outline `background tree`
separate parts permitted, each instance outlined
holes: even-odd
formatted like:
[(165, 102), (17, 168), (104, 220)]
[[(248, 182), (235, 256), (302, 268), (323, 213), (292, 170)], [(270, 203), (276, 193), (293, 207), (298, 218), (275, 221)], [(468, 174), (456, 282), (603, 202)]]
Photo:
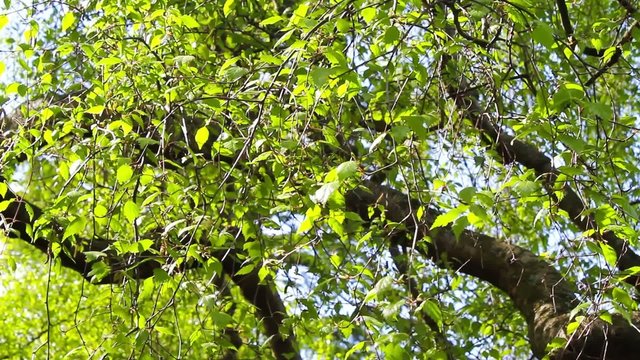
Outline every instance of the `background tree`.
[(98, 0), (5, 5), (0, 25), (9, 27), (2, 91), (5, 108), (0, 140), (0, 205), (3, 233), (0, 312), (13, 326), (0, 330), (0, 357), (258, 358), (296, 359), (303, 358), (477, 358), (630, 359), (640, 351), (638, 224), (638, 180), (636, 48), (637, 8), (630, 1), (455, 1), (395, 0), (291, 1), (235, 0), (200, 2)]

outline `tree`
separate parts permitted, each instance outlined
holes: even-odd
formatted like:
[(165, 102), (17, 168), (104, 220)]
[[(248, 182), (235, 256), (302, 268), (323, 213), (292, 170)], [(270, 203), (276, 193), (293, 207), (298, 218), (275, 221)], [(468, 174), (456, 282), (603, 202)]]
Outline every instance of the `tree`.
[(0, 25), (11, 25), (6, 66), (13, 74), (2, 89), (5, 110), (0, 139), (0, 207), (4, 238), (0, 311), (17, 325), (0, 331), (0, 356), (11, 357), (248, 358), (443, 358), (630, 359), (640, 350), (638, 211), (637, 83), (636, 79), (638, 10), (630, 1), (408, 0), (380, 1), (357, 0), (307, 1), (228, 0), (221, 2), (74, 0), (64, 3), (4, 4), (13, 15), (0, 15)]

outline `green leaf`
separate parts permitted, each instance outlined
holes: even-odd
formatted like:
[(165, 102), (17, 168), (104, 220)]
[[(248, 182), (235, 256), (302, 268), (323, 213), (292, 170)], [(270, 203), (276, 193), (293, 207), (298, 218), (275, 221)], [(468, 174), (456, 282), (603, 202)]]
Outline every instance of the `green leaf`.
[(563, 134), (559, 134), (558, 137), (561, 142), (566, 145), (572, 150), (576, 151), (577, 153), (582, 152), (587, 145), (583, 140), (569, 135)]
[(575, 320), (571, 322), (567, 325), (567, 334), (570, 335), (574, 333), (579, 327), (581, 323), (581, 322), (584, 318), (584, 316), (577, 316)]
[(590, 40), (593, 47), (598, 51), (602, 49), (604, 45), (602, 40), (598, 38), (593, 38)]
[(476, 193), (476, 188), (474, 187), (466, 187), (459, 192), (459, 195), (460, 199), (466, 203), (471, 203)]
[(212, 311), (210, 315), (214, 325), (220, 328), (224, 328), (228, 325), (232, 323), (233, 323), (233, 317), (226, 313), (221, 311)]
[(443, 317), (440, 308), (437, 303), (431, 300), (428, 299), (423, 302), (422, 307), (423, 311), (425, 311), (428, 316), (435, 321), (439, 328), (441, 328), (443, 323)]
[(323, 185), (319, 188), (311, 198), (313, 202), (325, 205), (331, 195), (339, 188), (340, 182), (338, 181), (334, 181)]
[(133, 170), (131, 166), (127, 164), (125, 164), (120, 166), (117, 170), (117, 179), (119, 183), (124, 183), (130, 180), (133, 174)]
[(276, 16), (272, 16), (260, 22), (259, 26), (265, 26), (272, 25), (284, 20), (284, 18), (278, 15), (274, 15)]
[(436, 218), (431, 227), (431, 229), (442, 227), (446, 226), (454, 221), (466, 211), (468, 210), (469, 206), (467, 205), (459, 205), (459, 206), (447, 212), (448, 213), (441, 214)]
[(557, 170), (563, 174), (570, 176), (578, 176), (584, 174), (584, 169), (581, 167), (575, 166), (577, 167), (569, 166), (560, 166)]
[(4, 211), (8, 208), (11, 203), (13, 203), (14, 199), (10, 199), (8, 200), (0, 201), (0, 212), (3, 211)]
[(108, 209), (105, 207), (101, 205), (97, 205), (93, 210), (95, 216), (100, 218), (105, 217), (108, 213)]
[(405, 115), (401, 116), (401, 120), (406, 123), (409, 128), (413, 131), (418, 138), (423, 140), (427, 138), (428, 133), (426, 128), (436, 124), (439, 120), (432, 116), (424, 115)]
[(240, 58), (239, 56), (235, 56), (225, 61), (221, 67), (220, 67), (219, 71), (223, 72), (224, 71), (236, 63)]
[(352, 26), (351, 22), (346, 19), (338, 19), (336, 22), (336, 28), (339, 32), (344, 33), (346, 33), (350, 31)]
[(155, 243), (153, 240), (149, 239), (144, 239), (137, 242), (138, 252), (142, 252), (146, 251), (152, 247)]
[(73, 12), (69, 11), (63, 17), (61, 24), (61, 28), (63, 32), (65, 31), (72, 26), (75, 22), (75, 16)]
[(8, 185), (6, 183), (2, 182), (0, 182), (0, 197), (4, 198), (6, 196), (8, 189)]
[(606, 49), (602, 58), (602, 61), (605, 63), (609, 62), (614, 55), (619, 51), (617, 47), (610, 47)]
[(553, 30), (550, 26), (543, 22), (538, 22), (535, 27), (532, 33), (532, 38), (537, 42), (549, 49), (551, 49), (555, 43), (554, 34)]
[(362, 9), (360, 13), (362, 17), (367, 24), (370, 24), (375, 17), (377, 13), (377, 12), (375, 7), (368, 7), (364, 9)]
[(138, 297), (139, 300), (148, 299), (152, 297), (153, 291), (155, 287), (154, 285), (154, 281), (153, 277), (149, 277), (143, 281), (142, 288)]
[(613, 299), (617, 301), (623, 305), (629, 308), (633, 309), (637, 306), (635, 302), (631, 297), (628, 292), (618, 287), (615, 287), (612, 292), (612, 295)]
[(188, 28), (192, 29), (200, 27), (200, 25), (197, 21), (196, 19), (189, 15), (182, 15), (180, 18), (182, 22), (182, 24)]
[(298, 234), (302, 234), (312, 229), (315, 222), (321, 215), (322, 209), (320, 206), (316, 205), (315, 207), (307, 209), (304, 220), (300, 224), (296, 233)]
[(612, 315), (609, 313), (604, 313), (600, 315), (599, 318), (606, 322), (610, 325), (614, 323), (613, 322)]
[(188, 64), (196, 60), (195, 56), (189, 55), (178, 55), (172, 58), (168, 59), (167, 58), (167, 62), (172, 65), (174, 64), (177, 65), (181, 65)]
[(234, 82), (238, 80), (248, 73), (248, 70), (244, 68), (236, 66), (232, 66), (222, 72), (222, 75), (225, 79), (226, 80), (230, 82)]
[(62, 249), (61, 246), (61, 244), (57, 242), (55, 242), (51, 244), (51, 251), (53, 255), (54, 258), (57, 258)]
[(234, 8), (235, 6), (236, 0), (227, 0), (224, 2), (223, 9), (223, 13), (225, 17), (229, 16), (229, 15)]
[(352, 347), (345, 353), (344, 360), (345, 360), (349, 359), (351, 355), (355, 353), (357, 351), (359, 351), (364, 348), (364, 347), (366, 343), (365, 341), (360, 341)]
[(107, 254), (103, 252), (97, 251), (85, 251), (84, 253), (87, 258), (88, 261), (94, 261), (107, 256)]
[(593, 114), (600, 117), (606, 121), (610, 121), (613, 117), (614, 114), (611, 105), (598, 102), (586, 102), (584, 105), (587, 110)]
[(0, 29), (4, 28), (9, 22), (7, 15), (0, 15)]
[(342, 163), (336, 168), (336, 172), (338, 179), (338, 180), (342, 181), (350, 177), (351, 177), (358, 172), (358, 163), (354, 161), (348, 161)]
[(195, 137), (195, 140), (198, 146), (198, 149), (201, 150), (205, 143), (208, 141), (209, 137), (209, 131), (206, 126), (204, 126), (197, 130)]
[(258, 275), (259, 279), (262, 283), (262, 281), (269, 276), (269, 268), (265, 266), (261, 266), (258, 272)]
[(250, 263), (243, 266), (236, 272), (235, 276), (237, 276), (246, 275), (250, 273), (254, 270), (255, 266), (253, 263)]
[(118, 64), (122, 62), (123, 61), (119, 58), (115, 57), (108, 57), (100, 60), (97, 64), (98, 65), (103, 65), (108, 66)]
[(314, 85), (319, 88), (325, 85), (333, 71), (331, 69), (323, 68), (316, 68), (310, 72), (310, 76), (312, 80), (313, 85)]
[(60, 161), (58, 164), (58, 173), (64, 180), (68, 180), (70, 177), (70, 173), (68, 165), (66, 161)]
[(534, 193), (538, 186), (536, 182), (527, 180), (522, 180), (524, 181), (518, 181), (514, 186), (514, 190), (521, 196), (528, 196), (533, 193)]
[(400, 32), (398, 28), (394, 26), (389, 26), (385, 32), (384, 37), (384, 42), (387, 44), (393, 44), (400, 39)]
[(368, 291), (363, 301), (366, 303), (372, 300), (377, 297), (379, 298), (384, 292), (392, 287), (394, 281), (393, 277), (389, 276), (384, 276), (375, 284), (373, 288)]
[(133, 223), (140, 213), (140, 209), (136, 203), (130, 200), (129, 200), (124, 204), (123, 208), (123, 212), (125, 216), (130, 223)]
[(76, 217), (66, 228), (62, 239), (63, 241), (69, 237), (78, 234), (84, 230), (85, 224), (86, 223), (84, 218), (82, 217)]
[(308, 5), (305, 1), (298, 6), (294, 12), (294, 14), (296, 18), (305, 18), (309, 9), (309, 3)]
[[(331, 49), (328, 49), (325, 53), (325, 57), (330, 61), (333, 66), (339, 66), (348, 67), (348, 64), (345, 55), (341, 52), (336, 51)], [(345, 82), (346, 85), (349, 82)]]
[(373, 153), (378, 146), (380, 145), (387, 135), (388, 133), (385, 131), (376, 137), (369, 148), (369, 154)]
[(609, 245), (603, 242), (599, 242), (600, 247), (602, 251), (602, 253), (606, 261), (609, 265), (613, 267), (616, 266), (617, 260), (617, 255), (614, 249)]
[(97, 115), (101, 114), (104, 111), (105, 107), (101, 105), (95, 105), (84, 111), (87, 113)]
[(291, 29), (282, 35), (276, 42), (273, 47), (276, 48), (291, 38), (291, 37), (295, 31), (295, 29)]

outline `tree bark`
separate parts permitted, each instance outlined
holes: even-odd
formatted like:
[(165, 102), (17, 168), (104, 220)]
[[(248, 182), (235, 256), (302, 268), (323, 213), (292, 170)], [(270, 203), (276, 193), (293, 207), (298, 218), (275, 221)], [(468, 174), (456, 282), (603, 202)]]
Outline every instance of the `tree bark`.
[[(270, 278), (261, 282), (258, 275), (259, 266), (248, 274), (241, 275), (237, 274), (243, 264), (238, 258), (235, 249), (221, 250), (209, 255), (215, 257), (222, 263), (224, 273), (232, 279), (240, 289), (245, 299), (257, 309), (259, 317), (262, 322), (269, 339), (272, 350), (277, 359), (288, 360), (294, 360), (301, 359), (298, 350), (293, 333), (286, 334), (282, 329), (282, 324), (287, 315), (284, 304), (278, 293), (269, 284)], [(63, 227), (55, 222), (51, 222), (50, 227), (53, 234), (49, 240), (42, 237), (33, 238), (26, 229), (33, 226), (43, 213), (41, 209), (16, 195), (9, 189), (6, 194), (0, 197), (0, 202), (7, 200), (12, 201), (6, 209), (0, 212), (1, 219), (8, 237), (21, 240), (33, 246), (48, 256), (49, 261), (53, 261), (51, 251), (52, 241), (58, 241), (64, 232)], [(88, 239), (76, 239), (81, 248), (62, 243), (63, 250), (58, 254), (57, 258), (63, 266), (75, 271), (89, 281), (94, 280), (91, 273), (92, 267), (98, 260), (89, 260), (84, 251), (102, 252), (105, 256), (107, 264), (124, 264), (124, 259), (116, 254), (114, 250), (110, 249), (110, 242), (103, 239), (92, 240)], [(143, 279), (153, 276), (154, 270), (161, 267), (161, 262), (150, 260), (131, 265), (129, 270), (124, 266), (114, 265), (108, 275), (93, 284), (111, 284), (121, 282), (125, 275), (135, 279)], [(27, 206), (31, 208), (34, 216), (30, 216)], [(0, 182), (4, 182), (4, 178), (0, 177)], [(199, 266), (194, 263), (191, 267)], [(235, 338), (234, 343), (239, 339)]]
[[(429, 208), (422, 222), (417, 222), (409, 209), (417, 209), (420, 204), (402, 193), (389, 187), (366, 181), (362, 186), (346, 194), (346, 207), (369, 222), (369, 208), (383, 204), (386, 218), (391, 221), (404, 224), (406, 230), (391, 235), (396, 239), (403, 237), (408, 243), (417, 242), (416, 250), (442, 268), (452, 269), (490, 283), (508, 295), (527, 322), (530, 343), (533, 353), (542, 359), (546, 354), (546, 348), (556, 336), (564, 339), (568, 342), (563, 350), (553, 354), (553, 359), (627, 359), (635, 357), (637, 345), (640, 341), (640, 333), (620, 316), (614, 316), (613, 324), (609, 325), (600, 319), (585, 320), (582, 326), (571, 335), (566, 334), (565, 328), (570, 321), (570, 312), (578, 303), (574, 288), (552, 265), (525, 248), (482, 234), (465, 229), (457, 240), (450, 227), (431, 229), (432, 222), (441, 214), (437, 209)], [(640, 326), (640, 317), (634, 313), (633, 326)], [(417, 239), (411, 239), (415, 232)]]

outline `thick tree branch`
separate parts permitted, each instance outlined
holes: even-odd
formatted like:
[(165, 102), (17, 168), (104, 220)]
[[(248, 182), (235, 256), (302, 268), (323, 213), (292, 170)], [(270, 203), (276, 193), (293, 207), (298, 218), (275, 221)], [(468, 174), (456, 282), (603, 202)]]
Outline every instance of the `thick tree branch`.
[[(212, 255), (222, 262), (224, 272), (239, 286), (246, 300), (256, 307), (269, 337), (272, 349), (277, 359), (300, 359), (295, 343), (294, 335), (281, 335), (281, 326), (286, 314), (284, 305), (277, 292), (268, 285), (268, 278), (262, 283), (258, 276), (258, 268), (248, 274), (238, 275), (238, 271), (243, 265), (236, 255), (236, 251), (231, 249), (226, 251), (218, 251)], [(57, 257), (62, 266), (66, 267), (80, 274), (89, 281), (94, 280), (91, 273), (92, 267), (98, 260), (89, 260), (84, 253), (90, 251), (103, 253), (105, 257), (104, 261), (111, 266), (111, 270), (106, 276), (93, 283), (104, 284), (119, 283), (125, 274), (133, 279), (143, 279), (153, 276), (154, 270), (161, 267), (161, 263), (154, 260), (138, 262), (130, 265), (130, 269), (120, 264), (125, 264), (124, 259), (116, 254), (114, 250), (110, 248), (111, 242), (104, 240), (77, 239), (77, 243), (82, 246), (76, 247), (60, 244), (67, 249), (60, 252)], [(10, 238), (19, 239), (33, 246), (48, 256), (52, 262), (51, 245), (63, 232), (62, 226), (54, 222), (49, 226), (53, 229), (54, 235), (52, 240), (41, 237), (33, 238), (29, 235), (28, 227), (33, 225), (43, 214), (42, 210), (14, 194), (10, 189), (6, 194), (0, 197), (0, 202), (10, 200), (11, 202), (6, 209), (0, 212), (0, 219), (6, 233)], [(232, 342), (236, 345), (239, 341), (230, 333)], [(27, 206), (32, 209), (33, 216), (30, 216)], [(196, 267), (200, 264), (191, 264), (190, 267)], [(0, 177), (0, 182), (4, 181), (4, 177)]]
[(618, 3), (627, 11), (628, 15), (634, 15), (637, 10), (635, 6), (628, 0), (618, 0)]
[[(564, 330), (570, 319), (570, 312), (577, 303), (573, 288), (554, 267), (528, 250), (489, 236), (466, 230), (457, 239), (450, 228), (429, 229), (440, 212), (429, 208), (424, 221), (416, 226), (409, 209), (415, 209), (421, 204), (408, 199), (406, 195), (389, 187), (365, 181), (362, 186), (345, 195), (347, 208), (369, 221), (369, 207), (384, 205), (386, 219), (406, 225), (404, 236), (412, 235), (417, 229), (418, 239), (414, 239), (420, 246), (416, 249), (438, 266), (453, 269), (490, 283), (508, 294), (527, 322), (532, 350), (537, 357), (544, 357), (546, 347), (556, 336), (567, 339), (567, 345), (563, 351), (553, 355), (555, 359), (597, 358), (618, 359), (627, 359), (640, 339), (640, 334), (618, 315), (611, 326), (598, 319), (588, 322), (571, 336), (567, 335)], [(640, 324), (636, 316), (634, 323)]]
[[(406, 246), (401, 246), (391, 243), (389, 249), (395, 264), (398, 271), (405, 276), (409, 292), (412, 299), (416, 303), (416, 307), (420, 307), (423, 302), (421, 298), (417, 282), (415, 278), (410, 273), (406, 255), (400, 253), (399, 247), (406, 249)], [(456, 359), (451, 352), (454, 346), (439, 327), (437, 322), (425, 312), (421, 313), (423, 322), (436, 334), (436, 340), (445, 350), (448, 360)]]
[[(547, 191), (558, 203), (559, 208), (567, 212), (572, 222), (583, 231), (593, 230), (598, 231), (597, 223), (592, 215), (586, 215), (587, 206), (576, 192), (567, 183), (562, 187), (563, 195), (560, 200), (555, 196), (556, 187), (555, 183), (560, 173), (552, 166), (550, 158), (532, 145), (516, 139), (504, 131), (492, 121), (489, 115), (482, 110), (477, 101), (479, 96), (476, 90), (464, 90), (466, 83), (461, 75), (457, 75), (455, 80), (450, 81), (448, 87), (449, 96), (454, 100), (458, 108), (472, 122), (476, 129), (480, 131), (485, 141), (495, 148), (504, 164), (517, 163), (534, 170)], [(600, 237), (615, 250), (618, 256), (618, 269), (625, 270), (635, 266), (640, 266), (640, 257), (630, 247), (627, 242), (620, 238), (614, 233), (606, 230)], [(635, 276), (627, 279), (628, 282), (640, 289), (640, 277)]]
[(282, 328), (283, 321), (286, 317), (286, 310), (284, 304), (277, 291), (270, 286), (267, 281), (261, 281), (258, 273), (261, 266), (256, 266), (252, 271), (247, 274), (237, 274), (244, 264), (237, 256), (237, 252), (232, 249), (225, 251), (218, 251), (214, 253), (214, 256), (221, 261), (224, 270), (238, 286), (246, 300), (256, 307), (258, 311), (272, 348), (273, 352), (277, 359), (288, 360), (292, 360), (301, 359), (296, 347), (295, 337), (292, 333), (284, 334)]
[(622, 55), (622, 46), (631, 41), (632, 39), (633, 33), (636, 28), (640, 27), (640, 23), (638, 20), (634, 20), (627, 30), (620, 39), (614, 46), (615, 47), (615, 51), (606, 63), (592, 76), (585, 83), (585, 88), (595, 84), (596, 80), (603, 75), (621, 59)]
[[(40, 236), (34, 238), (29, 234), (36, 230), (27, 231), (42, 215), (42, 210), (38, 207), (27, 202), (22, 198), (14, 194), (10, 189), (6, 194), (0, 197), (0, 201), (11, 201), (6, 209), (0, 212), (0, 219), (7, 235), (12, 238), (21, 240), (33, 246), (48, 256), (52, 257), (51, 248), (52, 242), (62, 237), (63, 227), (52, 221), (51, 226), (53, 240), (46, 239)], [(69, 249), (68, 243), (59, 243), (63, 250), (57, 255), (61, 265), (81, 274), (84, 278), (90, 281), (95, 280), (91, 274), (92, 266), (97, 260), (91, 261), (86, 257), (85, 252), (102, 252), (107, 258), (107, 262), (112, 265), (112, 271), (105, 277), (96, 282), (102, 284), (119, 282), (126, 267), (117, 265), (123, 263), (123, 259), (117, 256), (115, 251), (109, 249), (110, 242), (102, 239), (83, 239), (78, 243), (82, 243), (82, 248)], [(146, 278), (152, 276), (154, 268), (158, 268), (160, 264), (154, 261), (147, 261), (136, 267), (130, 275), (136, 278)], [(0, 183), (4, 182), (4, 178), (0, 176)], [(33, 217), (29, 213), (28, 206), (33, 213)]]
[(463, 30), (461, 25), (459, 21), (459, 17), (460, 9), (456, 8), (455, 5), (449, 5), (451, 9), (453, 16), (453, 21), (459, 35), (475, 44), (480, 46), (484, 48), (489, 48), (492, 43), (486, 40), (477, 38), (472, 36), (468, 34)]
[(560, 14), (562, 24), (565, 31), (565, 34), (571, 43), (573, 39), (574, 30), (570, 18), (565, 0), (556, 0), (557, 7)]
[[(237, 360), (237, 353), (238, 349), (244, 345), (244, 342), (240, 336), (239, 332), (237, 329), (229, 327), (225, 327), (224, 334), (229, 340), (234, 347), (227, 350), (221, 360)], [(214, 283), (216, 287), (219, 291), (222, 297), (232, 299), (233, 297), (229, 288), (228, 282), (225, 276), (220, 275), (216, 275), (214, 279)], [(236, 308), (236, 304), (234, 301), (228, 311), (229, 315), (233, 316), (235, 312)]]

